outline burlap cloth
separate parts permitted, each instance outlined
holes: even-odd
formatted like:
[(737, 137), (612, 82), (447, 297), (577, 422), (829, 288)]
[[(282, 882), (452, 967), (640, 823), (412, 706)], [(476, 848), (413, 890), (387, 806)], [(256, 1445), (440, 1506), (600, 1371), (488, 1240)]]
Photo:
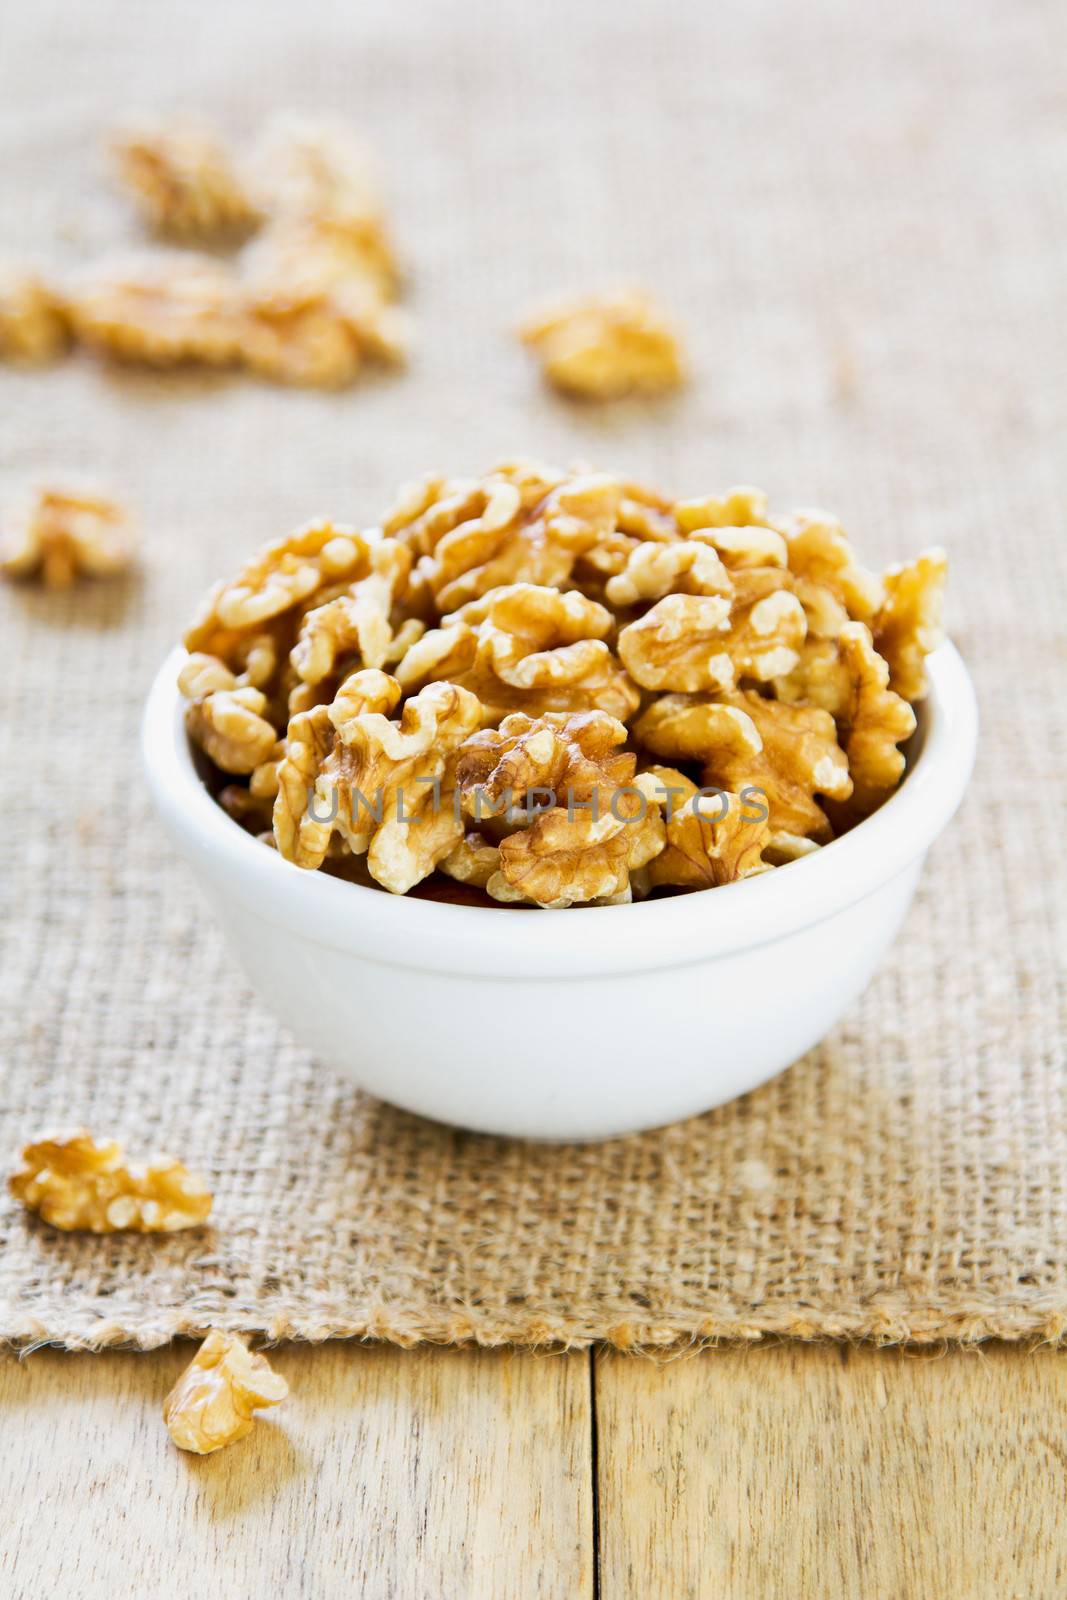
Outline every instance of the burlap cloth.
[[(84, 1121), (137, 1147), (170, 1146), (211, 1178), (217, 1198), (211, 1230), (162, 1240), (61, 1237), (1, 1202), (0, 1334), (19, 1341), (153, 1344), (215, 1323), (305, 1338), (367, 1333), (397, 1340), (656, 1343), (763, 1332), (911, 1338), (1060, 1335), (1067, 1329), (1067, 1096), (1064, 1079), (1065, 487), (1067, 320), (1063, 314), (1067, 121), (1058, 5), (909, 0), (890, 6), (682, 5), (348, 5), (332, 13), (283, 1), (137, 7), (36, 4), (7, 14), (0, 105), (0, 235), (6, 248), (70, 264), (136, 236), (122, 202), (108, 190), (99, 146), (117, 110), (201, 108), (242, 139), (277, 105), (348, 112), (380, 150), (422, 334), (413, 371), (335, 396), (280, 391), (244, 381), (106, 374), (79, 360), (40, 375), (0, 374), (3, 495), (34, 475), (91, 473), (130, 498), (143, 520), (144, 581), (70, 594), (3, 593), (3, 870), (2, 1149), (52, 1122)], [(951, 625), (978, 681), (984, 724), (979, 771), (964, 811), (934, 852), (913, 914), (871, 990), (823, 1046), (758, 1093), (666, 1131), (592, 1147), (541, 1148), (447, 1130), (372, 1102), (286, 1039), (250, 994), (150, 811), (137, 761), (137, 715), (152, 673), (204, 586), (255, 544), (320, 511), (372, 521), (398, 482), (433, 465), (473, 471), (515, 450), (620, 467), (689, 495), (737, 480), (763, 483), (779, 503), (829, 503), (876, 561), (942, 541), (952, 553)], [(508, 328), (543, 291), (623, 279), (651, 283), (688, 326), (697, 380), (676, 402), (586, 410), (543, 396)], [(471, 1046), (507, 1048), (470, 1017)]]

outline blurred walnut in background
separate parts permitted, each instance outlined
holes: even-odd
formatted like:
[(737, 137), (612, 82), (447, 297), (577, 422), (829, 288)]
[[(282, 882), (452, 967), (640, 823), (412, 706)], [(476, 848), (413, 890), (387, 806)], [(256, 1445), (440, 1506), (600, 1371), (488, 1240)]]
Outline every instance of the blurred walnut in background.
[[(149, 231), (183, 247), (89, 263), (62, 292), (34, 271), (10, 269), (0, 277), (0, 359), (29, 364), (52, 360), (76, 342), (102, 358), (161, 367), (243, 368), (271, 382), (329, 389), (348, 386), (368, 363), (393, 365), (404, 360), (412, 336), (407, 316), (396, 303), (401, 276), (381, 202), (370, 178), (367, 154), (349, 129), (337, 124), (283, 117), (268, 129), (246, 170), (209, 131), (183, 123), (150, 125), (120, 134), (113, 145), (119, 176)], [(238, 249), (251, 234), (258, 236), (247, 249)]]
[(133, 198), (146, 224), (156, 231), (193, 242), (211, 243), (237, 236), (258, 224), (260, 213), (228, 152), (211, 133), (194, 125), (177, 123), (140, 126), (119, 134), (114, 141), (115, 162), (120, 179)]
[(51, 588), (67, 588), (79, 575), (97, 578), (121, 576), (132, 564), (133, 552), (130, 520), (122, 505), (100, 494), (40, 487), (4, 523), (0, 541), (0, 572), (9, 579), (38, 579)]
[(654, 394), (679, 386), (686, 378), (686, 365), (678, 334), (651, 296), (637, 289), (569, 299), (531, 316), (520, 327), (520, 338), (538, 354), (546, 381), (563, 392), (593, 400), (608, 400), (632, 393)]
[(72, 338), (66, 299), (33, 271), (8, 267), (0, 271), (0, 359), (27, 365), (44, 365), (66, 352)]

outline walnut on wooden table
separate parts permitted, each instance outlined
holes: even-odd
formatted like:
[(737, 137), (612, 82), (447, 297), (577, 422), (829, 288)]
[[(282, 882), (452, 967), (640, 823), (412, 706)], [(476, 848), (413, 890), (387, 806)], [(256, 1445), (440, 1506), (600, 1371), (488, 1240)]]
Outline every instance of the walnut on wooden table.
[(252, 1352), (238, 1335), (212, 1330), (163, 1403), (163, 1418), (173, 1441), (179, 1448), (198, 1454), (209, 1454), (246, 1436), (253, 1429), (255, 1412), (280, 1404), (290, 1392), (286, 1380), (272, 1369), (264, 1354)]

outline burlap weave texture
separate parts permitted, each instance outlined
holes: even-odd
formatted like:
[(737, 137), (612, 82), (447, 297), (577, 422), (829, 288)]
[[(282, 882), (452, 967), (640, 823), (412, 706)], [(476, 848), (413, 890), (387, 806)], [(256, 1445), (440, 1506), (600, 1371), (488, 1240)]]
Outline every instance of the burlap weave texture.
[[(402, 1340), (669, 1342), (774, 1332), (912, 1338), (1060, 1335), (1067, 1329), (1067, 1128), (1063, 791), (1067, 773), (1065, 528), (1067, 156), (1062, 7), (916, 0), (872, 10), (839, 3), (647, 6), (365, 5), (66, 6), (48, 0), (6, 18), (0, 99), (2, 249), (68, 267), (137, 238), (98, 153), (117, 110), (178, 107), (203, 111), (240, 142), (280, 105), (349, 115), (379, 149), (420, 329), (414, 367), (337, 396), (276, 390), (244, 380), (106, 373), (81, 360), (32, 375), (0, 370), (0, 499), (34, 476), (93, 474), (132, 502), (143, 524), (144, 575), (134, 586), (0, 593), (3, 949), (0, 1018), (0, 1149), (54, 1122), (84, 1121), (136, 1149), (164, 1144), (207, 1174), (218, 1196), (211, 1230), (162, 1240), (63, 1238), (0, 1203), (0, 1337), (152, 1344), (212, 1324), (308, 1338), (366, 1333)], [(872, 988), (823, 1046), (767, 1087), (704, 1118), (638, 1138), (578, 1149), (537, 1147), (448, 1131), (371, 1102), (285, 1039), (250, 994), (150, 812), (136, 758), (138, 712), (153, 671), (206, 584), (255, 544), (319, 512), (372, 522), (401, 481), (432, 466), (471, 472), (515, 452), (592, 460), (693, 496), (738, 480), (763, 484), (777, 503), (833, 506), (873, 562), (943, 542), (952, 556), (951, 627), (977, 679), (984, 722), (979, 769), (964, 812), (936, 848), (905, 932)], [(623, 280), (650, 284), (689, 330), (696, 381), (674, 400), (590, 410), (545, 396), (509, 330), (539, 295)], [(472, 1047), (508, 1049), (470, 1018)]]

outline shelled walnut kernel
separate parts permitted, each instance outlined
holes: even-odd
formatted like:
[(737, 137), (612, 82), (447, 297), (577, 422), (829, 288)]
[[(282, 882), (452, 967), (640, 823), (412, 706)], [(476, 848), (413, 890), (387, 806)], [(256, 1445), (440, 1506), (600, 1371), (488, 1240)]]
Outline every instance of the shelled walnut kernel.
[(571, 299), (531, 316), (520, 328), (520, 337), (539, 356), (546, 381), (564, 392), (594, 400), (606, 400), (632, 393), (653, 394), (679, 386), (687, 374), (678, 334), (650, 296), (641, 291), (629, 290)]
[(107, 497), (93, 492), (43, 487), (32, 493), (7, 521), (0, 544), (0, 572), (9, 579), (39, 579), (48, 588), (66, 588), (78, 577), (106, 578), (122, 575), (132, 563), (131, 521), (122, 506)]
[(272, 1370), (264, 1354), (251, 1352), (239, 1336), (213, 1329), (165, 1399), (162, 1413), (173, 1442), (180, 1448), (197, 1454), (211, 1453), (246, 1436), (253, 1428), (255, 1411), (278, 1405), (289, 1393), (287, 1381)]
[[(923, 682), (923, 654), (937, 642), (945, 557), (934, 551), (881, 577), (861, 565), (843, 528), (825, 511), (773, 515), (762, 492), (746, 487), (682, 502), (618, 476), (511, 459), (479, 479), (431, 475), (405, 489), (379, 527), (363, 531), (319, 521), (260, 550), (234, 579), (217, 585), (185, 639), (191, 654), (181, 674), (191, 734), (216, 771), (221, 805), (257, 837), (273, 804), (273, 841), (284, 859), (404, 894), (443, 876), (485, 903), (561, 908), (712, 888), (774, 870), (826, 846), (885, 802), (901, 780)], [(665, 772), (681, 796), (681, 816), (656, 791)]]
[(21, 1167), (8, 1179), (11, 1193), (45, 1222), (61, 1230), (100, 1233), (127, 1231), (148, 1233), (177, 1231), (202, 1224), (211, 1212), (212, 1197), (204, 1182), (173, 1157), (159, 1155), (139, 1164), (126, 1163), (121, 1145), (114, 1141), (97, 1141), (86, 1129), (40, 1137), (23, 1148)]

